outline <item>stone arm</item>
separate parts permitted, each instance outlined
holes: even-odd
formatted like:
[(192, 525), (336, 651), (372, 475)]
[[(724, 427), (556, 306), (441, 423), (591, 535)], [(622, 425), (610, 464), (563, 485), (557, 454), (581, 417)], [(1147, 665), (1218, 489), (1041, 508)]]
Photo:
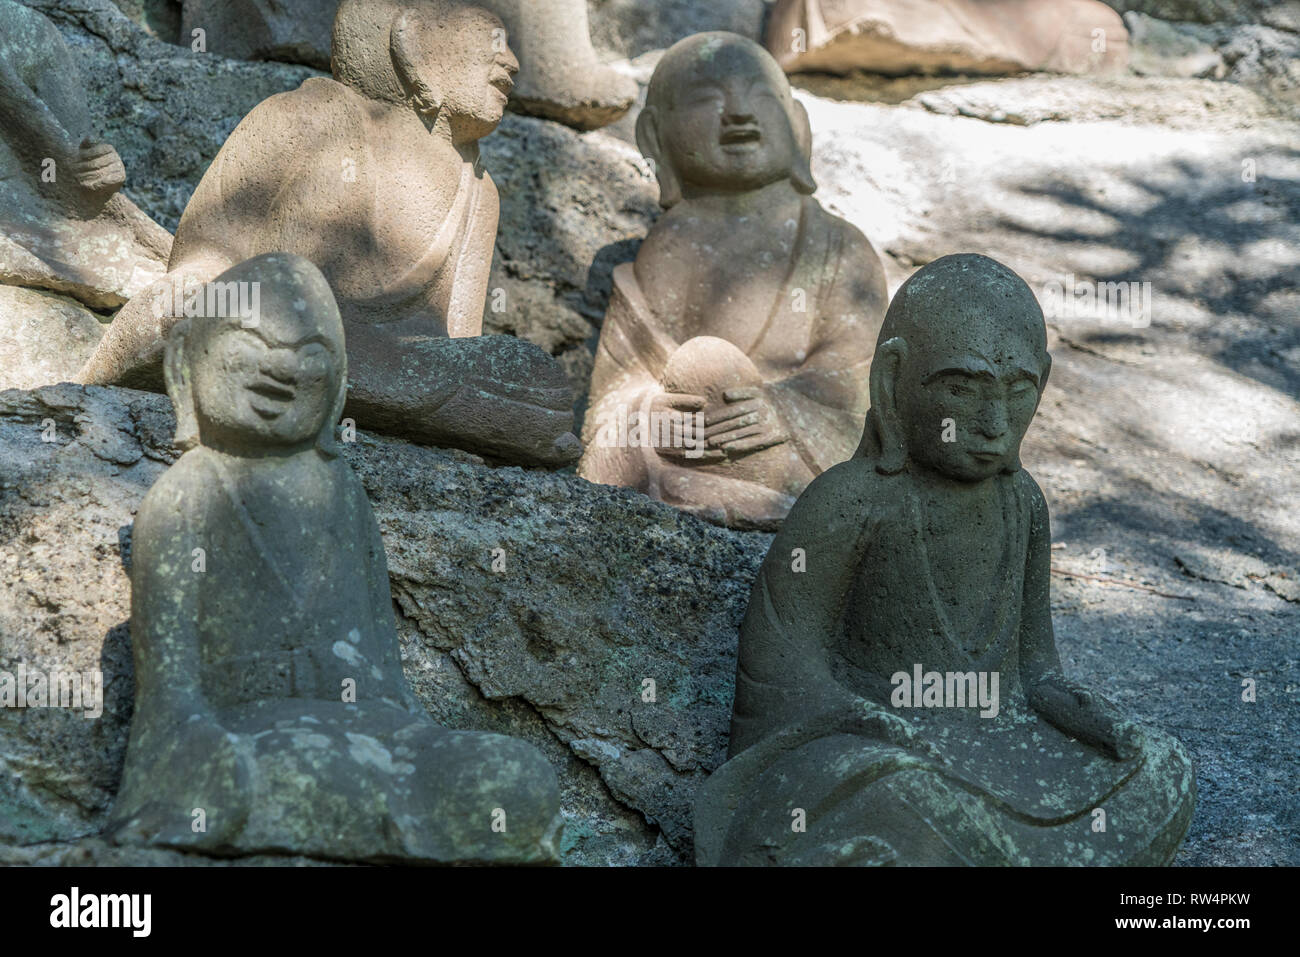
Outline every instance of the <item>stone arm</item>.
[(131, 634), (136, 680), (135, 703), (122, 786), (116, 798), (111, 828), (135, 834), (133, 839), (164, 844), (195, 844), (191, 826), (195, 810), (203, 809), (208, 830), (198, 841), (217, 848), (239, 830), (247, 816), (253, 769), (250, 740), (223, 728), (215, 708), (202, 695), (200, 638), (196, 625), (203, 571), (195, 569), (194, 549), (205, 547), (199, 532), (204, 526), (202, 514), (195, 511), (196, 501), (208, 488), (183, 457), (147, 494), (137, 514), (133, 535)]
[(1115, 706), (1106, 699), (1064, 675), (1055, 641), (1050, 606), (1050, 520), (1044, 495), (1028, 473), (1021, 471), (1016, 478), (1022, 485), (1029, 503), (1030, 521), (1020, 628), (1020, 673), (1030, 706), (1046, 720), (1063, 732), (1122, 759), (1131, 756), (1140, 749), (1136, 726), (1124, 719)]
[(730, 752), (732, 757), (776, 731), (796, 725), (828, 723), (849, 731), (856, 723), (885, 737), (906, 738), (906, 722), (887, 714), (839, 682), (832, 671), (828, 645), (838, 629), (846, 595), (859, 569), (875, 529), (870, 492), (876, 475), (870, 462), (859, 459), (840, 464), (815, 479), (793, 507), (762, 566), (741, 628)]
[(34, 167), (31, 172), (34, 179), (40, 176), (40, 162), (47, 157), (53, 158), (59, 166), (70, 165), (76, 158), (83, 131), (69, 131), (47, 103), (31, 89), (8, 60), (0, 56), (0, 126), (9, 145)]
[(131, 632), (135, 673), (137, 710), (135, 720), (161, 732), (190, 722), (193, 715), (215, 723), (214, 711), (201, 692), (199, 635), (196, 628), (202, 572), (194, 570), (197, 557), (194, 550), (204, 546), (193, 504), (183, 485), (188, 464), (182, 460), (149, 491), (137, 512), (132, 539), (131, 593), (132, 597)]

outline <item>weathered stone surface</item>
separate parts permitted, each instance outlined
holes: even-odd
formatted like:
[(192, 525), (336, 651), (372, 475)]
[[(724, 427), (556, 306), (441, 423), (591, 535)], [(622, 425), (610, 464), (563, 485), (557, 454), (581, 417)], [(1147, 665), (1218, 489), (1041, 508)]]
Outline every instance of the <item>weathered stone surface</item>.
[[(385, 537), (406, 673), (436, 722), (448, 727), (485, 729), (522, 737), (540, 747), (560, 773), (570, 864), (690, 861), (688, 809), (700, 780), (724, 755), (737, 630), (768, 536), (715, 528), (629, 491), (597, 487), (560, 474), (484, 468), (471, 457), (363, 435), (344, 452), (363, 480)], [(1054, 612), (1065, 667), (1141, 720), (1164, 727), (1186, 744), (1197, 767), (1200, 805), (1178, 863), (1300, 863), (1286, 820), (1300, 811), (1289, 783), (1300, 770), (1288, 687), (1300, 679), (1288, 648), (1300, 610), (1253, 577), (1231, 585), (1188, 576), (1175, 559), (1195, 543), (1259, 557), (1270, 569), (1295, 579), (1297, 527), (1289, 508), (1300, 463), (1290, 435), (1300, 409), (1296, 401), (1156, 339), (1120, 339), (1078, 329), (1068, 343), (1055, 335), (1053, 386), (1026, 443), (1026, 464), (1052, 498), (1055, 535)], [(127, 577), (133, 508), (174, 455), (170, 406), (161, 395), (70, 386), (3, 394), (0, 412), (0, 669), (61, 666), (105, 671), (105, 712), (99, 722), (57, 711), (0, 712), (0, 796), (7, 860), (119, 862), (122, 855), (91, 840), (57, 848), (46, 842), (96, 832), (118, 785), (131, 692)], [(1214, 396), (1225, 422), (1253, 422), (1250, 436), (1198, 423), (1186, 396)], [(1260, 681), (1258, 703), (1240, 702), (1241, 677)], [(40, 441), (46, 418), (56, 420), (56, 442)], [(642, 700), (645, 677), (655, 680), (655, 703)]]
[(77, 371), (93, 352), (103, 334), (105, 326), (99, 317), (71, 298), (38, 290), (0, 284), (0, 389), (28, 389), (43, 385), (74, 380)]
[(706, 3), (689, 0), (589, 0), (592, 42), (599, 53), (613, 57), (635, 58), (649, 51), (666, 49), (681, 39), (696, 33), (721, 30), (736, 33), (754, 40), (761, 40), (766, 5), (764, 0), (710, 0)]
[(1263, 23), (1281, 28), (1295, 30), (1300, 22), (1300, 3), (1295, 0), (1101, 0), (1119, 13), (1134, 11), (1166, 20), (1213, 24)]
[[(979, 250), (1008, 263), (1039, 289), (1046, 280), (1151, 280), (1156, 307), (1149, 327), (1075, 319), (1052, 320), (1053, 384), (1026, 443), (1026, 463), (1051, 499), (1055, 529), (1054, 611), (1065, 668), (1144, 721), (1166, 728), (1186, 744), (1198, 771), (1198, 809), (1178, 864), (1300, 863), (1294, 687), (1297, 604), (1278, 596), (1297, 581), (1297, 433), (1300, 355), (1293, 265), (1300, 257), (1295, 129), (1275, 103), (1236, 84), (1177, 79), (1067, 80), (1055, 76), (939, 85), (924, 102), (913, 85), (797, 79), (818, 136), (813, 162), (821, 202), (872, 236), (894, 287), (918, 265), (948, 252)], [(501, 629), (584, 615), (611, 621), (650, 650), (628, 670), (677, 674), (654, 657), (664, 634), (673, 636), (666, 656), (698, 654), (723, 682), (723, 701), (693, 709), (721, 760), (736, 628), (767, 538), (710, 528), (628, 492), (594, 491), (570, 477), (481, 468), (469, 457), (365, 437), (347, 453), (366, 481), (386, 536), (398, 605), (418, 597), (432, 641), (399, 616), (409, 676), (442, 725), (493, 729), (532, 740), (560, 771), (572, 863), (689, 861), (664, 838), (689, 826), (671, 810), (688, 804), (697, 779), (628, 733), (574, 735), (570, 746), (538, 707), (556, 688), (533, 689), (521, 698), (487, 700), (452, 655), (462, 632), (436, 623), (499, 620)], [(6, 395), (0, 428), (0, 663), (61, 660), (129, 676), (125, 571), (132, 510), (170, 456), (171, 417), (161, 396), (95, 389)], [(483, 147), (502, 191), (502, 239), (490, 287), (507, 290), (504, 311), (484, 317), (490, 331), (515, 331), (559, 350), (572, 379), (585, 384), (613, 264), (630, 260), (657, 213), (654, 178), (631, 144), (626, 118), (609, 131), (583, 135), (545, 121), (509, 116)], [(221, 60), (145, 39), (104, 0), (30, 0), (50, 13), (86, 69), (89, 101), (128, 166), (127, 194), (170, 229), (223, 139), (254, 104), (315, 74), (306, 68)], [(172, 861), (123, 855), (91, 840), (19, 848), (16, 843), (96, 831), (119, 780), (130, 679), (109, 681), (103, 722), (52, 713), (0, 714), (0, 822), (13, 823), (0, 857), (51, 863)], [(533, 582), (490, 573), (491, 547), (510, 541), (557, 576)], [(498, 688), (523, 686), (526, 660), (497, 658), (489, 674)], [(628, 596), (594, 614), (572, 605), (593, 583)], [(583, 715), (579, 695), (565, 705), (583, 727), (616, 728), (617, 708)], [(638, 761), (659, 768), (659, 802), (639, 784)], [(729, 7), (682, 2), (670, 8), (700, 18)], [(588, 637), (568, 632), (562, 638), (583, 661)], [(1259, 681), (1258, 703), (1240, 701), (1244, 678)], [(58, 442), (40, 443), (43, 419), (58, 421)], [(656, 28), (638, 0), (618, 0), (626, 10)], [(424, 563), (438, 563), (440, 583), (422, 582)], [(624, 756), (624, 734), (646, 753)], [(711, 770), (708, 744), (694, 758)]]
[(128, 172), (124, 193), (167, 230), (174, 231), (185, 205), (205, 169), (236, 125), (255, 105), (271, 95), (292, 89), (319, 72), (302, 66), (231, 61), (209, 53), (199, 53), (147, 35), (109, 0), (24, 0), (56, 23), (83, 72), (90, 112), (101, 125), (102, 136), (116, 147)]
[(1120, 16), (1096, 0), (776, 0), (766, 33), (766, 44), (786, 71), (813, 71), (843, 74), (858, 70), (889, 75), (964, 73), (991, 75), (1036, 71), (1076, 74), (1121, 71), (1128, 61), (1127, 34)]
[(1136, 12), (1124, 14), (1124, 21), (1129, 31), (1130, 45), (1130, 66), (1138, 75), (1198, 77), (1221, 79), (1228, 71), (1222, 55), (1215, 49), (1216, 30), (1199, 25), (1174, 23), (1161, 20)]

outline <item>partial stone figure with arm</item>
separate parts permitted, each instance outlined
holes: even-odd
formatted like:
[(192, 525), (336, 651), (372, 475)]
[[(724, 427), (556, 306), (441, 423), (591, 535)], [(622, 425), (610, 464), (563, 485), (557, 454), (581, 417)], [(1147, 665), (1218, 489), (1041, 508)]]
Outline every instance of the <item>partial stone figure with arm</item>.
[(127, 177), (123, 162), (113, 146), (97, 139), (77, 65), (55, 26), (39, 12), (11, 0), (0, 0), (0, 281), (68, 293), (95, 309), (114, 308), (161, 276), (171, 247), (171, 236), (136, 207), (121, 191)]

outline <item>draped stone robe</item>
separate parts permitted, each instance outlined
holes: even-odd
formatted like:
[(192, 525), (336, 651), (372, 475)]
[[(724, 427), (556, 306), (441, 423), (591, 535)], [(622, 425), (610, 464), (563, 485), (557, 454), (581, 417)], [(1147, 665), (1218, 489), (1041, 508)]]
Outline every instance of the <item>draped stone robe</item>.
[(375, 104), (347, 86), (330, 78), (311, 78), (297, 90), (273, 96), (256, 107), (233, 132), (202, 179), (178, 226), (170, 268), (212, 260), (225, 266), (268, 252), (288, 250), (312, 260), (329, 279), (350, 336), (357, 326), (403, 322), (402, 334), (468, 337), (480, 335), (500, 202), (493, 180), (479, 163), (461, 163), (455, 193), (447, 194), (430, 171), (435, 145), (430, 137), (430, 156), (393, 156), (375, 127)]
[[(400, 661), (382, 540), (361, 484), (342, 459), (320, 463), (325, 475), (271, 477), (279, 492), (267, 500), (268, 483), (205, 447), (188, 452), (150, 489), (136, 519), (132, 579), (132, 635), (139, 692), (121, 789), (112, 817), (118, 828), (138, 817), (161, 829), (154, 843), (224, 854), (289, 853), (336, 859), (438, 863), (540, 863), (558, 860), (558, 797), (550, 767), (528, 744), (500, 735), (449, 730), (436, 726), (407, 684)], [(507, 808), (509, 826), (503, 834), (492, 831), (493, 811)], [(190, 828), (194, 808), (204, 809), (206, 830)], [(302, 511), (326, 517), (304, 523)]]
[[(996, 591), (969, 596), (979, 609), (970, 633), (955, 631), (936, 588), (925, 541), (922, 506), (909, 473), (881, 476), (867, 458), (855, 458), (817, 479), (790, 514), (763, 567), (742, 626), (729, 759), (703, 786), (696, 805), (696, 845), (699, 864), (1160, 864), (1172, 856), (1189, 822), (1194, 788), (1189, 760), (1173, 738), (1146, 727), (1141, 752), (1123, 761), (1066, 735), (1029, 708), (1020, 673), (1021, 632), (1049, 610), (1026, 608), (1026, 571), (1036, 550), (1049, 547), (1045, 504), (1035, 482), (1023, 471), (995, 478), (1002, 507), (1002, 538), (988, 544), (1001, 554)], [(891, 676), (900, 671), (911, 677), (918, 663), (926, 672), (998, 672), (1000, 707), (996, 717), (981, 717), (977, 707), (899, 709), (891, 705)], [(789, 555), (796, 546), (807, 549), (807, 571), (793, 571)], [(1108, 830), (1094, 831), (1094, 807), (1108, 812)], [(806, 814), (806, 833), (791, 828), (795, 808)], [(811, 515), (834, 516), (829, 527), (811, 524)]]

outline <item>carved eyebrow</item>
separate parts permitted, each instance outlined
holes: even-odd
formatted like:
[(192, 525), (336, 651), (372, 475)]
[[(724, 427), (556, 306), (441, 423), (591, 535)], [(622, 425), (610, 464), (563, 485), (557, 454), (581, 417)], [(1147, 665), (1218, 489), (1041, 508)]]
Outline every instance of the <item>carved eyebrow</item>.
[(252, 334), (270, 348), (290, 348), (296, 350), (311, 344), (319, 344), (332, 351), (332, 345), (326, 336), (321, 333), (315, 333), (293, 343), (283, 343), (278, 340), (271, 340), (262, 332), (260, 326), (252, 326), (246, 327), (241, 325), (237, 327), (240, 331)]
[[(928, 385), (941, 378), (948, 375), (956, 375), (968, 378), (976, 378), (989, 381), (997, 381), (998, 379), (993, 370), (982, 361), (977, 360), (972, 363), (941, 369), (927, 377), (922, 384)], [(1037, 386), (1039, 382), (1039, 375), (1030, 370), (1018, 366), (1005, 378), (1011, 382), (1026, 380)]]
[(977, 378), (997, 381), (996, 376), (991, 367), (979, 359), (972, 362), (946, 368), (936, 371), (923, 380), (923, 385), (928, 385), (945, 376), (954, 375), (970, 378)]

